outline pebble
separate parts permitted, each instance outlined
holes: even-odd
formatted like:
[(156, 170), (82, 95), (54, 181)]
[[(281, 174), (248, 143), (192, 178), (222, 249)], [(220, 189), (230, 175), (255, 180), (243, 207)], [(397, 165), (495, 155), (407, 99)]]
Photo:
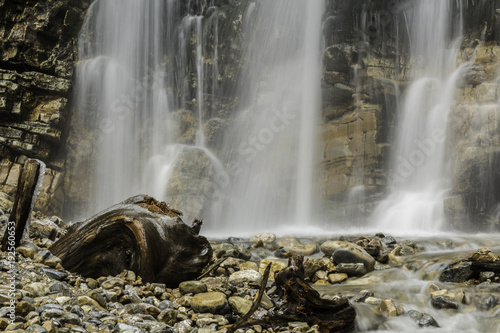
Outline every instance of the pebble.
[(217, 314), (226, 313), (229, 309), (229, 307), (225, 293), (219, 292), (209, 292), (197, 294), (192, 298), (191, 302), (191, 306), (194, 311), (200, 313), (204, 313), (208, 312), (210, 313)]
[(287, 267), (288, 266), (288, 262), (287, 260), (279, 259), (265, 259), (260, 261), (259, 268), (259, 274), (263, 274), (268, 264), (271, 264), (271, 267), (269, 276), (268, 281), (274, 281), (274, 273), (283, 269)]
[(191, 293), (194, 294), (203, 293), (207, 291), (207, 285), (204, 283), (200, 281), (184, 281), (179, 284), (179, 290), (181, 294), (187, 294)]
[(246, 299), (238, 296), (231, 296), (228, 301), (231, 307), (238, 315), (242, 316), (246, 314), (250, 309), (252, 305), (252, 301)]
[(276, 235), (272, 233), (266, 232), (262, 232), (264, 233), (259, 233), (250, 238), (250, 242), (254, 245), (251, 246), (255, 247), (257, 246), (253, 246), (258, 243), (259, 243), (263, 244), (259, 246), (262, 246), (267, 245), (267, 244), (275, 242), (276, 238)]
[(286, 237), (278, 240), (278, 245), (286, 250), (290, 253), (294, 255), (299, 255), (304, 256), (311, 255), (317, 252), (318, 248), (317, 244), (315, 243), (303, 244), (299, 242), (296, 238), (292, 237)]
[(385, 299), (380, 302), (379, 307), (380, 313), (386, 316), (390, 316), (392, 317), (397, 316), (397, 309), (395, 304), (393, 300), (389, 299)]
[(236, 272), (235, 272), (230, 275), (228, 281), (232, 284), (238, 286), (244, 286), (245, 283), (250, 283), (256, 285), (260, 285), (262, 281), (262, 275), (258, 272), (254, 270), (241, 270)]

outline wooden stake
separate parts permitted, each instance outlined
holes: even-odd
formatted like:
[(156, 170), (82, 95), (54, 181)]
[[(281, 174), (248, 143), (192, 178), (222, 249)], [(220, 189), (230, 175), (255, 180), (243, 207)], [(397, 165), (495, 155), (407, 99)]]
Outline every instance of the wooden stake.
[[(36, 200), (35, 195), (40, 176), (40, 170), (41, 166), (40, 161), (29, 159), (25, 164), (19, 177), (18, 184), (13, 207), (10, 215), (9, 222), (15, 223), (14, 248), (19, 246), (24, 232), (29, 223), (30, 216), (34, 201)], [(2, 240), (2, 250), (6, 252), (9, 244), (9, 228), (7, 228)]]

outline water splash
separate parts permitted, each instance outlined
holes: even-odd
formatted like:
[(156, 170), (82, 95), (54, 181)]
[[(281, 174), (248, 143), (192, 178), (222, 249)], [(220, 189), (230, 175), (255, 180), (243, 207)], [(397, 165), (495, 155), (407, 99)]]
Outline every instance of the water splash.
[(446, 1), (425, 1), (418, 1), (413, 14), (414, 19), (410, 27), (411, 51), (417, 73), (404, 98), (403, 108), (399, 113), (398, 125), (392, 152), (389, 182), (390, 194), (376, 209), (373, 215), (375, 225), (383, 230), (411, 232), (417, 230), (438, 231), (444, 227), (443, 201), (445, 192), (450, 186), (446, 173), (446, 163), (445, 142), (448, 114), (453, 104), (455, 88), (464, 68), (455, 68), (454, 64), (459, 43), (455, 42), (450, 45), (449, 40), (460, 40), (462, 36), (462, 26), (461, 15), (455, 27), (452, 23), (451, 3)]

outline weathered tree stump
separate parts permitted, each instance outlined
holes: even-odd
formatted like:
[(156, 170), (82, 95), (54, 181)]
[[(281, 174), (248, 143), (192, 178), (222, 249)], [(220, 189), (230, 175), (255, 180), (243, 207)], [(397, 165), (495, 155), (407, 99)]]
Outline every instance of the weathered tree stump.
[(67, 270), (77, 272), (87, 277), (97, 278), (101, 276), (116, 275), (125, 270), (130, 270), (141, 276), (145, 282), (157, 282), (164, 283), (169, 286), (176, 286), (180, 282), (195, 278), (212, 258), (212, 250), (208, 241), (205, 237), (198, 235), (201, 225), (201, 221), (194, 221), (192, 228), (185, 224), (180, 217), (181, 213), (168, 207), (165, 203), (157, 201), (151, 197), (140, 195), (128, 199), (104, 211), (85, 221), (75, 225), (63, 236), (53, 244), (50, 250), (53, 254), (61, 258), (63, 267)]
[(15, 247), (19, 246), (24, 232), (27, 229), (32, 210), (38, 194), (40, 184), (43, 177), (43, 170), (45, 167), (41, 161), (30, 159), (26, 161), (19, 178), (14, 203), (11, 214), (10, 213), (9, 223), (15, 223), (14, 244), (8, 244), (11, 243), (9, 239), (11, 228), (8, 227), (2, 239), (2, 250), (6, 251), (9, 246), (8, 245)]
[(285, 302), (275, 311), (275, 316), (286, 321), (302, 321), (319, 326), (321, 332), (340, 332), (345, 333), (354, 331), (356, 313), (354, 308), (350, 304), (347, 298), (344, 297), (332, 300), (321, 298), (318, 292), (307, 284), (304, 280), (303, 256), (291, 256), (288, 267), (276, 273), (275, 280), (278, 290)]

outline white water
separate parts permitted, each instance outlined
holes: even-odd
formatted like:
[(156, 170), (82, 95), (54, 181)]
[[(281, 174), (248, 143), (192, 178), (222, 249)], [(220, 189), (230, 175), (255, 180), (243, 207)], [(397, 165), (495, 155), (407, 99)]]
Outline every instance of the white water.
[(210, 220), (217, 224), (216, 229), (241, 233), (246, 231), (275, 229), (282, 225), (294, 225), (307, 226), (311, 219), (313, 166), (315, 158), (315, 146), (320, 104), (321, 46), (321, 17), (324, 5), (321, 0), (302, 1), (298, 0), (278, 0), (251, 3), (245, 16), (250, 22), (243, 22), (249, 36), (248, 61), (238, 94), (242, 106), (221, 150), (228, 154), (227, 183), (222, 186), (221, 198), (226, 208), (220, 214), (212, 214)]
[(444, 222), (443, 201), (444, 195), (449, 186), (449, 180), (446, 176), (446, 161), (445, 142), (448, 113), (454, 102), (454, 92), (461, 69), (454, 66), (459, 43), (449, 44), (451, 38), (460, 38), (462, 23), (459, 19), (456, 27), (452, 25), (451, 1), (441, 1), (423, 0), (417, 2), (411, 14), (413, 21), (410, 25), (410, 36), (412, 57), (417, 61), (413, 64), (416, 74), (404, 97), (403, 109), (398, 112), (397, 129), (391, 155), (391, 169), (389, 175), (389, 195), (376, 209), (373, 215), (374, 224), (382, 230), (405, 233), (419, 231), (433, 232), (441, 230), (445, 227)]

